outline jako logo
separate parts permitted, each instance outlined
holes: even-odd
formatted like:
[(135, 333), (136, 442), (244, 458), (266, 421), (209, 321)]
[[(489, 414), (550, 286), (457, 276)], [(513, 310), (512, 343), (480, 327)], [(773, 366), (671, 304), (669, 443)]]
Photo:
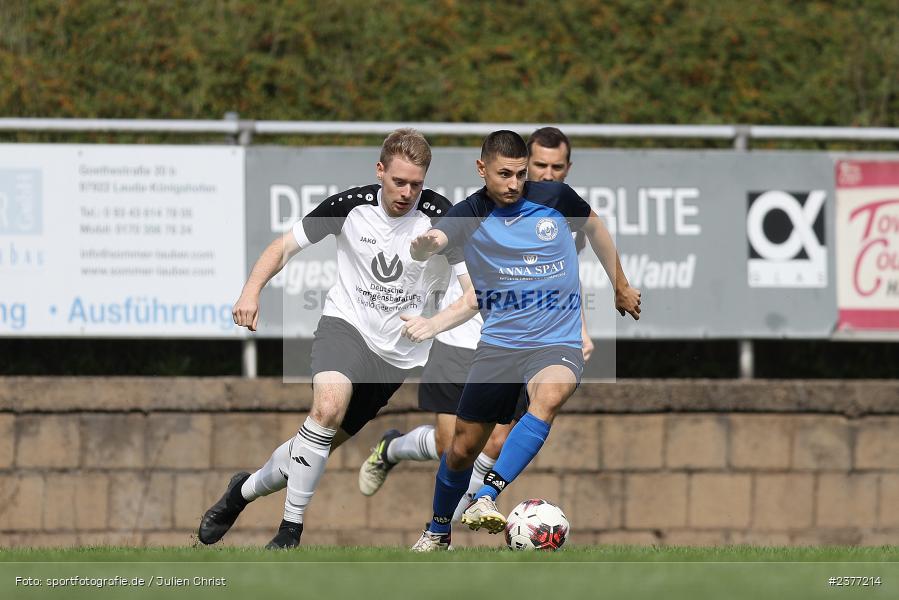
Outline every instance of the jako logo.
[(379, 252), (376, 257), (372, 259), (371, 265), (372, 273), (377, 279), (383, 283), (388, 283), (396, 280), (403, 274), (403, 265), (398, 255), (394, 256), (389, 265), (383, 252)]
[(748, 280), (750, 287), (827, 287), (827, 261), (824, 239), (825, 222), (823, 209), (826, 198), (825, 190), (815, 190), (808, 192), (789, 192), (773, 190), (764, 192), (749, 192), (748, 197), (748, 209), (746, 227), (748, 242)]
[(558, 235), (558, 227), (553, 219), (549, 218), (540, 218), (536, 225), (536, 233), (538, 238), (544, 241), (551, 241)]
[(524, 255), (523, 256), (523, 260), (526, 264), (531, 265), (536, 263), (538, 258), (537, 255), (533, 254), (526, 254)]

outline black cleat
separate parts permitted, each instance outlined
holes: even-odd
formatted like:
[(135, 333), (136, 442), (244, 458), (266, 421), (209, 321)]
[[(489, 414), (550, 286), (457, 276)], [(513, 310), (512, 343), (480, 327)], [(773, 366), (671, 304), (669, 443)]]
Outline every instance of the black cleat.
[(290, 549), (298, 547), (303, 530), (303, 524), (290, 522), (283, 519), (274, 538), (264, 547), (269, 550), (279, 550)]
[(249, 502), (241, 496), (241, 486), (251, 475), (246, 472), (239, 472), (232, 477), (223, 496), (210, 508), (206, 512), (202, 518), (198, 532), (198, 537), (201, 543), (209, 545), (218, 542), (233, 525), (239, 515)]

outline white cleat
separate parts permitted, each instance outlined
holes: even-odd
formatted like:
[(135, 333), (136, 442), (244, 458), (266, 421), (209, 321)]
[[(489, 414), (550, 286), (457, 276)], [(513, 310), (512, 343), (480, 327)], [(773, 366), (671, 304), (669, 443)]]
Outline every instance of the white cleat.
[(473, 530), (486, 529), (489, 533), (494, 534), (503, 531), (506, 525), (506, 518), (498, 510), (493, 500), (488, 496), (482, 496), (471, 503), (462, 514), (461, 522)]
[(412, 546), (411, 551), (416, 552), (426, 552), (445, 551), (450, 549), (451, 537), (449, 533), (445, 534), (433, 533), (426, 529), (422, 534), (418, 541)]

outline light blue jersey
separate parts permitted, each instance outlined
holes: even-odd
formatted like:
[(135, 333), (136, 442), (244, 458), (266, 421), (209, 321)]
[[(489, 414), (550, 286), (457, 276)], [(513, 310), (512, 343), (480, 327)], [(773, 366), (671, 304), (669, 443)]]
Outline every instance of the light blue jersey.
[(485, 187), (453, 207), (436, 226), (448, 236), (450, 248), (462, 248), (484, 322), (480, 341), (492, 345), (511, 348), (535, 348), (550, 345), (582, 346), (578, 259), (572, 232), (580, 230), (590, 213), (590, 206), (566, 184), (551, 182), (527, 182), (521, 199), (511, 206), (498, 206), (488, 197)]

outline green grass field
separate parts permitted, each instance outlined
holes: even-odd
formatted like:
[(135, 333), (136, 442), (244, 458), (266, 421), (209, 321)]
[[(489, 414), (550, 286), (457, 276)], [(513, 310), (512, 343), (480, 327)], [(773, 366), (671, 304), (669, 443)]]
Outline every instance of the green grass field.
[[(707, 548), (608, 546), (590, 547), (580, 546), (553, 553), (525, 553), (491, 549), (466, 549), (440, 554), (414, 555), (404, 548), (361, 548), (305, 547), (296, 551), (270, 552), (253, 548), (156, 548), (21, 549), (0, 551), (0, 598), (238, 598), (256, 600), (275, 598), (407, 598), (460, 600), (470, 598), (545, 598), (552, 600), (574, 598), (731, 599), (899, 597), (899, 547), (822, 547), (780, 548), (739, 546)], [(125, 579), (129, 585), (99, 585), (97, 581), (73, 583), (60, 581), (70, 577)], [(829, 585), (830, 577), (859, 578), (845, 581), (854, 585)], [(25, 585), (26, 577), (41, 581), (41, 585)]]

